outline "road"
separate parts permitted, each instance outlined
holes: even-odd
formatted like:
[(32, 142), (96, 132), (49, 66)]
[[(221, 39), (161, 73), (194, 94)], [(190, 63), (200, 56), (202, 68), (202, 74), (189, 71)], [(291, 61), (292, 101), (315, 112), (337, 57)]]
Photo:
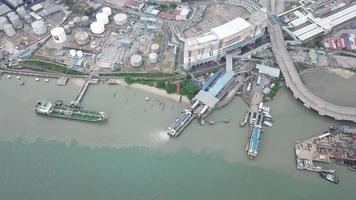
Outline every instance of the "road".
[(310, 108), (316, 111), (323, 116), (328, 116), (337, 120), (342, 120), (356, 122), (356, 108), (337, 105), (326, 101), (320, 98), (315, 95), (308, 89), (306, 87), (302, 81), (287, 51), (284, 40), (281, 28), (278, 24), (268, 23), (268, 30), (270, 34), (272, 50), (281, 70), (285, 80), (286, 85), (293, 93), (294, 97), (302, 101), (307, 108)]

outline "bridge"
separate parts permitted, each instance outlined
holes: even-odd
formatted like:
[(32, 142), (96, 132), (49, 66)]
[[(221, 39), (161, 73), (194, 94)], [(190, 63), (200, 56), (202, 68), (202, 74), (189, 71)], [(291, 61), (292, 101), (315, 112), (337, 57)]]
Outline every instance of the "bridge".
[(326, 101), (320, 98), (315, 95), (308, 89), (306, 87), (302, 81), (295, 67), (293, 62), (288, 54), (285, 44), (282, 31), (279, 25), (271, 23), (268, 24), (268, 30), (270, 35), (271, 43), (272, 50), (283, 75), (285, 80), (286, 85), (292, 92), (294, 97), (302, 101), (307, 108), (310, 108), (316, 111), (323, 116), (328, 116), (337, 120), (342, 120), (356, 122), (356, 107), (349, 107), (337, 105)]

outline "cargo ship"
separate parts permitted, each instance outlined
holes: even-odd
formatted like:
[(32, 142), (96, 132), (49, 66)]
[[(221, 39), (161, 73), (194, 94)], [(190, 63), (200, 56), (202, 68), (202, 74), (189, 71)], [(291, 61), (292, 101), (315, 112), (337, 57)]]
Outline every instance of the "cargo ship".
[(37, 102), (34, 108), (36, 113), (46, 115), (53, 117), (68, 119), (92, 122), (96, 122), (105, 120), (109, 117), (108, 116), (107, 114), (103, 112), (93, 111), (89, 111), (85, 109), (78, 106), (69, 105), (65, 105), (62, 101), (56, 101), (54, 105), (50, 102), (38, 101)]
[(335, 184), (338, 184), (340, 181), (335, 175), (322, 171), (321, 170), (320, 175), (321, 177)]

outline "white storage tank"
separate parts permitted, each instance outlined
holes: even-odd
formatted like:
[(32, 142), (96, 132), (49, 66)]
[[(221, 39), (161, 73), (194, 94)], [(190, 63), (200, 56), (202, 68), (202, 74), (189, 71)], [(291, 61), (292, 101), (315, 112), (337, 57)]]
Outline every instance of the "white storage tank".
[(4, 17), (0, 17), (0, 30), (1, 30), (5, 29), (2, 27), (6, 24), (8, 24), (8, 22), (6, 18)]
[(75, 24), (76, 25), (78, 26), (79, 25), (81, 21), (81, 17), (77, 16), (72, 19), (72, 20)]
[(89, 43), (90, 41), (89, 34), (87, 32), (83, 31), (77, 31), (74, 36), (74, 41), (75, 39), (76, 44), (81, 45), (85, 45)]
[(97, 12), (96, 17), (97, 22), (100, 22), (104, 24), (105, 25), (109, 23), (109, 19), (107, 14), (103, 12), (99, 13), (98, 14)]
[(27, 13), (24, 7), (22, 5), (20, 8), (19, 6), (16, 10), (17, 13), (20, 17), (24, 18), (27, 14)]
[(14, 28), (11, 24), (5, 24), (3, 27), (4, 31), (7, 36), (11, 37), (16, 35), (16, 32)]
[(112, 12), (110, 7), (103, 7), (102, 12), (106, 14), (108, 15), (106, 16), (111, 16)]
[(66, 34), (68, 35), (72, 33), (72, 30), (69, 25), (66, 25), (62, 28), (64, 28)]
[(81, 26), (85, 27), (89, 27), (90, 23), (89, 17), (87, 16), (82, 16), (81, 19)]
[(154, 52), (153, 52), (149, 54), (149, 59), (150, 63), (155, 64), (158, 62), (158, 54)]
[(76, 50), (72, 49), (69, 51), (70, 58), (71, 57), (75, 57), (76, 55)]
[(104, 24), (100, 22), (93, 22), (90, 26), (90, 28), (92, 32), (92, 33), (97, 34), (102, 34), (105, 30)]
[(53, 39), (56, 43), (61, 43), (65, 42), (67, 38), (66, 34), (64, 30), (65, 29), (61, 27), (57, 27), (51, 30), (51, 34)]
[(153, 43), (150, 48), (152, 52), (159, 53), (160, 49), (160, 48), (159, 44)]
[(80, 50), (79, 49), (76, 53), (76, 54), (78, 58), (82, 58), (83, 56), (83, 52)]
[(69, 21), (68, 24), (72, 30), (73, 29), (75, 28), (75, 23), (73, 21)]
[(34, 22), (31, 25), (31, 26), (33, 29), (34, 33), (38, 35), (42, 35), (46, 33), (47, 33), (47, 28), (45, 23), (41, 20), (38, 20)]
[(9, 19), (13, 25), (13, 26), (15, 29), (19, 29), (23, 28), (23, 23), (19, 16), (15, 14), (16, 15), (11, 16)]
[(127, 15), (123, 13), (119, 13), (118, 15), (117, 13), (114, 17), (114, 20), (115, 24), (119, 25), (123, 25), (126, 24), (128, 20), (128, 16)]
[(132, 56), (131, 56), (130, 60), (131, 66), (136, 68), (141, 66), (143, 63), (143, 61), (142, 56), (141, 56), (137, 54), (136, 54)]

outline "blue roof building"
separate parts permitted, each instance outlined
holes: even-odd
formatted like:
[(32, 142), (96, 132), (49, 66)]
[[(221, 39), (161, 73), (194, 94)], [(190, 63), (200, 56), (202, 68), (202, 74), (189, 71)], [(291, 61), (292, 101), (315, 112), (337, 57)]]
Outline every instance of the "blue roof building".
[(235, 73), (232, 71), (226, 71), (226, 72), (222, 77), (218, 79), (212, 88), (211, 87), (209, 91), (208, 91), (211, 95), (216, 96), (222, 89), (233, 77)]

